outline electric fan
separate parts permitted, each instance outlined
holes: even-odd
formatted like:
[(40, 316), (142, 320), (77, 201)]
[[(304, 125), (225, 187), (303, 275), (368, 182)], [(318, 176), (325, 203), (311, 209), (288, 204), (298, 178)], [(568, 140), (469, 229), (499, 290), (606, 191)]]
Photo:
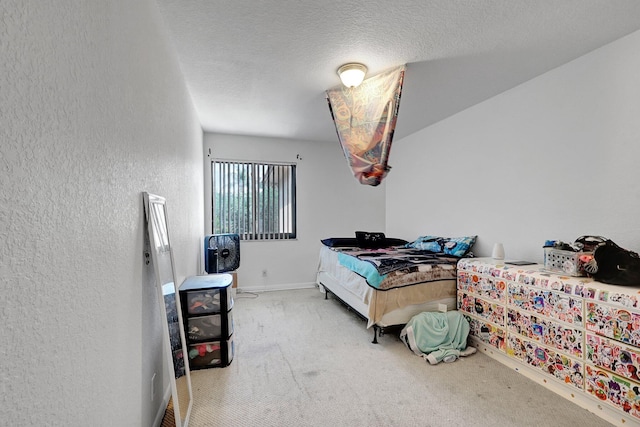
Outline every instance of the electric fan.
[(240, 265), (240, 239), (238, 234), (214, 234), (212, 235), (206, 235), (204, 239), (205, 269), (206, 273), (220, 273), (233, 271), (238, 269)]

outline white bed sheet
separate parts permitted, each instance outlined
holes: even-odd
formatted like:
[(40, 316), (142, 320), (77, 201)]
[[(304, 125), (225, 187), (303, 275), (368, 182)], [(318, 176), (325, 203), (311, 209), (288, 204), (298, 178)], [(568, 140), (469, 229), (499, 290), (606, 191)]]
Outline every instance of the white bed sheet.
[(372, 295), (375, 290), (370, 286), (366, 282), (361, 276), (350, 270), (341, 266), (338, 260), (338, 253), (323, 245), (320, 251), (320, 257), (318, 270), (318, 274), (322, 273), (326, 273), (339, 283), (341, 287), (346, 289), (350, 293), (359, 301), (368, 305), (371, 300)]

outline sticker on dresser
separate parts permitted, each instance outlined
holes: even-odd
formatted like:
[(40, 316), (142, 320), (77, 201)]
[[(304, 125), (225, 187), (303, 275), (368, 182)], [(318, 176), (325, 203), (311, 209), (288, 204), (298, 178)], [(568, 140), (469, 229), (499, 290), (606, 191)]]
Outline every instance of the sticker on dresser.
[(477, 338), (483, 342), (491, 346), (504, 352), (505, 350), (505, 330), (487, 322), (468, 316), (464, 317), (469, 321), (470, 327), (470, 335)]
[(556, 322), (510, 308), (507, 312), (508, 321), (507, 322), (508, 331), (516, 333), (530, 339), (533, 339), (546, 345), (568, 354), (579, 358), (583, 358), (583, 334), (582, 330), (560, 324)]
[(578, 298), (559, 292), (544, 290), (531, 286), (514, 283), (510, 283), (508, 288), (509, 304), (524, 310), (536, 312), (545, 316), (559, 320), (571, 324), (582, 324), (582, 300)]
[(640, 383), (640, 350), (636, 347), (631, 347), (606, 338), (591, 334), (587, 334), (586, 346), (587, 352), (587, 361), (601, 368), (606, 369), (616, 374)]
[(499, 278), (480, 275), (467, 272), (458, 272), (458, 286), (460, 290), (464, 290), (476, 295), (486, 298), (504, 303), (506, 300), (506, 282)]
[(573, 359), (551, 349), (539, 345), (535, 342), (520, 337), (516, 335), (510, 334), (507, 341), (507, 354), (516, 358), (528, 365), (533, 367), (548, 375), (550, 375), (567, 384), (570, 384), (579, 389), (583, 389), (584, 385), (583, 370), (583, 362)]
[(586, 391), (590, 394), (620, 410), (640, 420), (640, 382), (631, 381), (588, 364), (586, 366)]
[(473, 314), (490, 322), (502, 325), (504, 322), (504, 317), (505, 313), (504, 306), (463, 292), (458, 292), (458, 310)]
[(627, 309), (620, 308), (594, 302), (586, 302), (586, 313), (585, 326), (587, 330), (602, 336), (639, 347), (640, 345), (640, 314), (631, 311)]

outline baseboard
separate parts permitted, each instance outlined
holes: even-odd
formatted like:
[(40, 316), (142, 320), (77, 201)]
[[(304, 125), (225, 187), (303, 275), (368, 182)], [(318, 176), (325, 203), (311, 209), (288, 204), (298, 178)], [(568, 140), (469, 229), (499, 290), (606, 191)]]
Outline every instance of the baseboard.
[(250, 292), (257, 293), (271, 291), (293, 290), (314, 288), (318, 286), (316, 282), (307, 282), (305, 283), (283, 284), (274, 284), (266, 286), (242, 286), (237, 288), (237, 293), (240, 294), (244, 292)]
[(169, 384), (164, 394), (162, 402), (159, 406), (158, 411), (154, 420), (153, 425), (155, 427), (160, 427), (164, 417), (165, 412), (168, 406), (171, 395), (171, 385)]

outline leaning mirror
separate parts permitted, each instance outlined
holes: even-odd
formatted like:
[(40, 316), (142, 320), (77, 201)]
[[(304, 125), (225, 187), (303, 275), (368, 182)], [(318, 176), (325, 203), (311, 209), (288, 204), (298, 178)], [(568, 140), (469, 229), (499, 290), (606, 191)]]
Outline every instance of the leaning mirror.
[(179, 298), (175, 278), (173, 254), (168, 234), (166, 201), (163, 197), (144, 192), (143, 194), (150, 249), (157, 285), (161, 316), (164, 324), (163, 333), (165, 355), (172, 395), (171, 405), (176, 427), (187, 427), (192, 404), (192, 393), (188, 362), (184, 357), (187, 353), (181, 315)]

